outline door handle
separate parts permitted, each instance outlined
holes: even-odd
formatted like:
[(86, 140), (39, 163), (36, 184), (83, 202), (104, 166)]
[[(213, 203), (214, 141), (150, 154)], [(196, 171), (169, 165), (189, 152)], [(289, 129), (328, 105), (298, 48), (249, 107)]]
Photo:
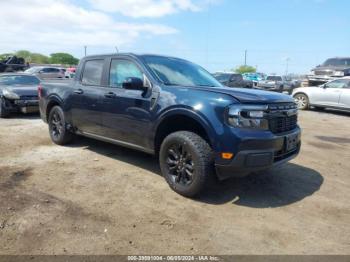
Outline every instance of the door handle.
[(107, 92), (109, 93), (105, 93), (104, 96), (108, 98), (115, 98), (116, 96), (116, 94), (112, 92)]
[(74, 93), (77, 94), (82, 94), (85, 92), (81, 89), (76, 89), (78, 90), (74, 90)]

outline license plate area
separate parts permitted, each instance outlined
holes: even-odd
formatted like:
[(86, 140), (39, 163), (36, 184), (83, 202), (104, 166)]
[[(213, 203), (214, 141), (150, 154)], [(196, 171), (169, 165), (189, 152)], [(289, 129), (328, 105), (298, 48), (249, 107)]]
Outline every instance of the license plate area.
[(285, 138), (285, 148), (286, 152), (292, 151), (296, 149), (300, 141), (300, 135), (299, 133), (296, 133), (288, 135)]

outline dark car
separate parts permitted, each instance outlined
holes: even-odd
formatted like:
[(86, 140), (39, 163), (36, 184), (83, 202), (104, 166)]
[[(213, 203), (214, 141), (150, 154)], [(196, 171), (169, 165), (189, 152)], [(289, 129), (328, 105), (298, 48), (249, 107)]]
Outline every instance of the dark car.
[(6, 74), (0, 74), (0, 118), (6, 117), (13, 112), (21, 112), (23, 113), (38, 112), (38, 98), (37, 89), (40, 83), (40, 81), (37, 77), (30, 75), (18, 73), (10, 73)]
[(28, 67), (23, 58), (15, 56), (9, 56), (4, 59), (0, 61), (0, 73), (7, 72), (24, 71)]
[(318, 85), (326, 83), (331, 80), (332, 80), (346, 76), (350, 76), (350, 57), (334, 57), (336, 58), (332, 58), (328, 59), (322, 64), (311, 70), (311, 74), (309, 76), (308, 74), (309, 85), (311, 86)]
[(119, 54), (87, 56), (80, 61), (74, 81), (65, 83), (43, 83), (39, 90), (39, 101), (41, 118), (49, 124), (49, 133), (53, 142), (62, 145), (70, 143), (76, 134), (139, 150), (159, 156), (161, 172), (172, 189), (185, 196), (191, 197), (199, 193), (211, 181), (210, 176), (215, 175), (220, 179), (242, 176), (258, 170), (263, 170), (290, 160), (298, 154), (300, 147), (300, 129), (297, 123), (297, 108), (292, 97), (283, 94), (252, 89), (223, 87), (214, 77), (200, 66), (179, 58), (151, 55)]
[(231, 87), (235, 87), (252, 88), (253, 86), (253, 81), (247, 80), (244, 79), (242, 75), (243, 74), (233, 73), (214, 73), (213, 75), (219, 82), (225, 86)]

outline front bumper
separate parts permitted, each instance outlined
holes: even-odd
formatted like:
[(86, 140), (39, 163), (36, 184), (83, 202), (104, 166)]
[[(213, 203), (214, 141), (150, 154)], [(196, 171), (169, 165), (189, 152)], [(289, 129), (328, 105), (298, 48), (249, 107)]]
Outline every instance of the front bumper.
[(38, 100), (8, 100), (6, 99), (5, 105), (5, 109), (10, 112), (14, 112), (31, 113), (38, 112), (39, 110), (39, 105)]
[[(232, 177), (242, 177), (254, 172), (261, 170), (265, 170), (284, 163), (296, 157), (300, 150), (301, 144), (300, 140), (301, 132), (299, 128), (284, 135), (277, 136), (272, 139), (251, 139), (241, 142), (239, 147), (240, 149), (235, 155), (233, 159), (226, 162), (220, 161), (216, 161), (215, 167), (217, 176), (221, 180)], [(291, 134), (295, 134), (298, 138), (298, 142), (295, 148), (289, 151), (286, 149), (287, 139), (287, 135)]]

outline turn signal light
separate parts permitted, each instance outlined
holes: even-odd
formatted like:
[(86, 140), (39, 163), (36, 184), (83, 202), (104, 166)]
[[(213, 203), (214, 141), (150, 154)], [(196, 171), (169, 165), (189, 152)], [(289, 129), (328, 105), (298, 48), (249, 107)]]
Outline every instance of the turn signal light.
[(233, 153), (221, 153), (221, 157), (224, 159), (232, 159), (233, 155)]

